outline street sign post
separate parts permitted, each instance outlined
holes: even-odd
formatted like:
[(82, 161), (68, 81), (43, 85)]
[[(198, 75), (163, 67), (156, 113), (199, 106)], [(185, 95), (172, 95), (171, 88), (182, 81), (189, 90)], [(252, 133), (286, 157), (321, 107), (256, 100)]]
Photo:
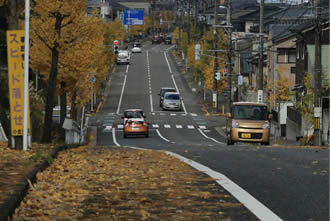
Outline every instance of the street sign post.
[(143, 25), (144, 23), (144, 11), (142, 10), (125, 10), (124, 13), (123, 24), (126, 25)]

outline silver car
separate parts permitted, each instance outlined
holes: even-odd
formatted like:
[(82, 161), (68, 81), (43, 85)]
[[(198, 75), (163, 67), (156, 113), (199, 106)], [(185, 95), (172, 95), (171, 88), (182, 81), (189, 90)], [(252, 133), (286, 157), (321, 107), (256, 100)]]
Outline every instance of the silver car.
[(182, 99), (179, 93), (177, 92), (166, 92), (164, 95), (163, 103), (162, 108), (164, 110), (176, 110), (181, 111), (182, 109)]

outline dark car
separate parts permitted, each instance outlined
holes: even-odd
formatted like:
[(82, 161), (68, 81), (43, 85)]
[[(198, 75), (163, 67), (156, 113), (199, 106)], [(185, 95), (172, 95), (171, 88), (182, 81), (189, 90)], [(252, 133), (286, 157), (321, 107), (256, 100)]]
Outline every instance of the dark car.
[(165, 39), (165, 43), (168, 44), (172, 44), (172, 37), (170, 36), (166, 36)]
[(176, 92), (176, 89), (175, 88), (167, 87), (161, 87), (160, 89), (160, 93), (158, 94), (160, 97), (160, 106), (161, 108), (163, 104), (164, 94), (167, 92)]
[(155, 35), (153, 35), (152, 38), (152, 44), (157, 44), (161, 43), (161, 37), (157, 34)]

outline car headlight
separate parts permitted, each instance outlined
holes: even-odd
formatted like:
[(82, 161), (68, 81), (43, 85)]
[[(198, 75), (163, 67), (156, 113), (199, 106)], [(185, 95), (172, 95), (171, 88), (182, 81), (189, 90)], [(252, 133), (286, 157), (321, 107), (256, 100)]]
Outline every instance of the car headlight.
[(263, 124), (262, 128), (265, 129), (271, 128), (270, 127), (270, 125), (268, 121), (267, 121)]
[(232, 121), (232, 128), (239, 128), (239, 123), (236, 121)]

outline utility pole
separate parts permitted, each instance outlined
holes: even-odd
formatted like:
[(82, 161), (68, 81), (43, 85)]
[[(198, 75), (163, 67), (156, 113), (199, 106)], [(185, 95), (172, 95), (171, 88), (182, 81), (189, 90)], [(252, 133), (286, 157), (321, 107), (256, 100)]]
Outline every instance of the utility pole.
[(257, 85), (258, 95), (258, 103), (263, 103), (263, 63), (263, 54), (264, 48), (263, 50), (264, 38), (264, 0), (260, 0), (260, 14), (259, 35), (260, 39), (259, 52), (259, 64), (258, 69), (259, 69)]
[(321, 7), (320, 0), (315, 0), (315, 11), (316, 15), (315, 26), (315, 57), (314, 90), (314, 128), (313, 141), (314, 145), (321, 145), (322, 141), (321, 126), (322, 113), (321, 94), (322, 83), (321, 82), (322, 69), (321, 62), (321, 31), (322, 33), (320, 14), (321, 16)]
[(232, 0), (228, 0), (227, 3), (227, 24), (228, 28), (227, 33), (227, 39), (228, 51), (227, 66), (228, 84), (228, 106), (229, 110), (227, 111), (231, 112), (232, 98), (232, 26)]
[(218, 68), (217, 65), (217, 29), (216, 31), (217, 16), (218, 0), (215, 0), (214, 20), (213, 32), (214, 36), (213, 42), (214, 58), (213, 76), (213, 112), (217, 112), (217, 86), (216, 73)]
[(195, 15), (194, 22), (194, 41), (197, 42), (197, 28), (198, 20), (197, 22), (198, 16), (197, 17), (198, 13), (198, 9), (197, 8), (198, 0), (194, 0), (194, 5), (195, 13), (194, 17)]

